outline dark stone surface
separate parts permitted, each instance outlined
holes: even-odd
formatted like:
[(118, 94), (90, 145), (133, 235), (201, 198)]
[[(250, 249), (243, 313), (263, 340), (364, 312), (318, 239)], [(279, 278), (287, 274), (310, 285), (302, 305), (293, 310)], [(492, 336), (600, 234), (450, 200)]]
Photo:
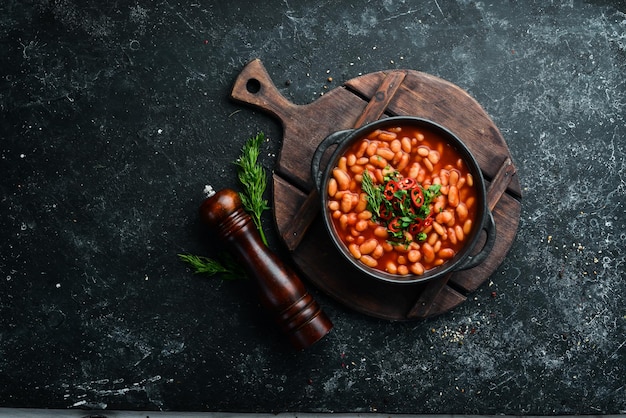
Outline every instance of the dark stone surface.
[[(3, 0), (0, 11), (0, 407), (239, 411), (323, 411), (411, 413), (599, 414), (626, 413), (626, 296), (624, 242), (626, 238), (626, 83), (626, 8), (623, 1), (501, 2), (448, 1), (192, 2), (148, 1)], [(177, 258), (176, 253), (215, 255), (217, 248), (195, 218), (204, 186), (238, 187), (233, 163), (246, 139), (262, 130), (270, 137), (261, 155), (264, 166), (271, 171), (280, 147), (281, 127), (268, 116), (227, 100), (232, 83), (246, 62), (260, 57), (282, 94), (302, 105), (357, 75), (388, 68), (409, 68), (437, 75), (469, 91), (494, 119), (510, 146), (525, 193), (518, 237), (504, 263), (489, 281), (453, 312), (430, 320), (396, 324), (365, 317), (311, 289), (336, 326), (321, 343), (302, 353), (293, 352), (260, 307), (248, 281), (227, 282), (195, 276)], [(272, 247), (284, 255), (268, 214), (265, 220)]]

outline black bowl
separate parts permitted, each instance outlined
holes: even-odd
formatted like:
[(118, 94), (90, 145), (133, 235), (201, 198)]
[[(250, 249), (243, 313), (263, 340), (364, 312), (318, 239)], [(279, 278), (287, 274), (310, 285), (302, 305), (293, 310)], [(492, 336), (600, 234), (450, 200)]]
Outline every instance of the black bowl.
[[(312, 161), (312, 177), (319, 192), (325, 226), (335, 246), (347, 261), (357, 269), (368, 276), (381, 281), (395, 283), (412, 283), (423, 282), (436, 279), (453, 272), (469, 269), (475, 267), (484, 261), (490, 253), (495, 241), (496, 233), (495, 223), (492, 214), (487, 205), (485, 182), (478, 164), (466, 145), (455, 135), (444, 127), (426, 119), (414, 117), (391, 117), (373, 122), (358, 129), (335, 132), (324, 139), (317, 148)], [(332, 175), (332, 170), (337, 164), (341, 157), (354, 142), (360, 140), (377, 129), (385, 129), (399, 126), (406, 127), (415, 127), (432, 132), (444, 139), (455, 149), (464, 161), (474, 180), (474, 186), (477, 190), (476, 209), (476, 218), (471, 233), (464, 240), (465, 244), (452, 259), (448, 260), (442, 265), (426, 271), (421, 275), (410, 274), (406, 275), (392, 274), (369, 267), (354, 258), (350, 253), (347, 247), (338, 237), (332, 222), (331, 212), (328, 208), (328, 197), (327, 188), (328, 182)], [(320, 167), (322, 158), (327, 150), (333, 145), (337, 146), (324, 170)], [(483, 247), (474, 255), (475, 249), (484, 230), (487, 235)]]

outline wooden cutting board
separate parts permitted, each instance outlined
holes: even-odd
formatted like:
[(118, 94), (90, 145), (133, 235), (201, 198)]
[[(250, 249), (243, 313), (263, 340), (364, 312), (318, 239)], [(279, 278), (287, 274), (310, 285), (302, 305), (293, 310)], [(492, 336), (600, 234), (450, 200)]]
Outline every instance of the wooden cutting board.
[[(350, 80), (307, 105), (296, 105), (280, 94), (260, 60), (256, 59), (246, 65), (235, 81), (231, 95), (233, 100), (260, 108), (280, 120), (284, 129), (282, 147), (273, 176), (273, 209), (276, 226), (284, 243), (291, 253), (293, 261), (307, 279), (336, 300), (362, 313), (383, 319), (402, 320), (425, 318), (446, 312), (463, 302), (467, 296), (485, 282), (503, 261), (515, 238), (521, 210), (521, 188), (508, 147), (497, 127), (478, 103), (458, 86), (437, 77), (413, 70), (392, 70), (370, 73)], [(310, 175), (312, 156), (319, 143), (332, 132), (357, 127), (388, 116), (415, 116), (429, 119), (451, 130), (466, 144), (477, 160), (488, 186), (488, 201), (496, 223), (496, 239), (494, 248), (485, 262), (472, 269), (455, 273), (442, 279), (416, 284), (397, 284), (383, 283), (365, 276), (343, 259), (333, 245), (320, 216), (321, 205)]]

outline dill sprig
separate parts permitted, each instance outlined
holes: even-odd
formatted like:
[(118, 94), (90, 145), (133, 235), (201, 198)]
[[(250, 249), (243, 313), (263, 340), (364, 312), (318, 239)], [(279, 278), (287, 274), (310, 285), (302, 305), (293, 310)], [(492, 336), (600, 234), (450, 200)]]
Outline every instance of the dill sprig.
[[(261, 146), (266, 136), (262, 132), (248, 139), (242, 149), (241, 156), (234, 162), (238, 167), (238, 177), (243, 189), (239, 194), (245, 211), (250, 215), (258, 230), (263, 243), (267, 246), (267, 240), (261, 225), (261, 216), (264, 210), (269, 209), (268, 202), (263, 197), (266, 187), (266, 176), (265, 171), (258, 161)], [(246, 273), (239, 264), (226, 254), (222, 256), (219, 260), (207, 257), (188, 254), (178, 254), (179, 259), (188, 264), (197, 274), (220, 275), (225, 279), (233, 279), (246, 277)]]
[(369, 208), (378, 218), (380, 215), (380, 208), (384, 200), (384, 196), (382, 192), (379, 188), (374, 185), (373, 180), (369, 174), (367, 170), (363, 172), (362, 181), (362, 188), (366, 195)]
[(238, 167), (238, 177), (242, 185), (244, 190), (239, 193), (244, 208), (251, 216), (258, 230), (264, 245), (268, 245), (261, 223), (261, 216), (264, 210), (269, 209), (268, 202), (263, 197), (266, 187), (266, 176), (265, 171), (261, 165), (257, 162), (260, 151), (260, 147), (265, 138), (264, 132), (260, 132), (256, 136), (249, 138), (242, 148), (241, 155), (235, 162)]
[(211, 276), (218, 274), (221, 274), (224, 279), (232, 280), (235, 279), (245, 277), (245, 273), (238, 264), (227, 255), (225, 255), (221, 261), (207, 257), (188, 254), (178, 254), (179, 259), (188, 264), (193, 269), (195, 274), (207, 274)]

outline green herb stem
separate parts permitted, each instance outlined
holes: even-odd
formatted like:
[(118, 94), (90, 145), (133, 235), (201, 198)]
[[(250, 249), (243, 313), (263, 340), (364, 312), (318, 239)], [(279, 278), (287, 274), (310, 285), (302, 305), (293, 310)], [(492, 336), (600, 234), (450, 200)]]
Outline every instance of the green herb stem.
[(245, 277), (245, 274), (233, 260), (229, 258), (224, 258), (224, 260), (220, 261), (206, 257), (188, 254), (178, 254), (179, 259), (189, 265), (193, 269), (195, 274), (206, 274), (210, 276), (218, 274), (222, 274), (225, 279), (233, 279), (243, 277)]
[(268, 244), (261, 222), (261, 218), (263, 211), (269, 209), (268, 202), (263, 197), (266, 187), (266, 176), (265, 171), (262, 166), (258, 163), (258, 157), (260, 153), (260, 147), (266, 136), (262, 132), (252, 137), (244, 144), (240, 158), (235, 163), (238, 167), (238, 177), (242, 185), (244, 190), (240, 193), (240, 197), (245, 210), (250, 214), (258, 230), (264, 244), (267, 246)]

